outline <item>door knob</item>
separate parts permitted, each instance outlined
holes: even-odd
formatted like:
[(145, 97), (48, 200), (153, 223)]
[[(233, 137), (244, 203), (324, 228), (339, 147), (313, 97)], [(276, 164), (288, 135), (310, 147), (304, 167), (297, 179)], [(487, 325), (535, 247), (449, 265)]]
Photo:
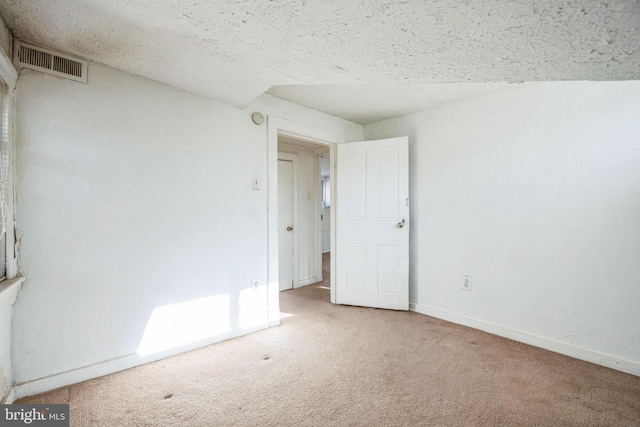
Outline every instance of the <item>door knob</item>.
[(286, 230), (290, 232), (294, 229), (293, 228), (292, 226), (287, 226)]
[(401, 222), (398, 222), (397, 227), (399, 228), (403, 228), (405, 223), (405, 219), (403, 218)]

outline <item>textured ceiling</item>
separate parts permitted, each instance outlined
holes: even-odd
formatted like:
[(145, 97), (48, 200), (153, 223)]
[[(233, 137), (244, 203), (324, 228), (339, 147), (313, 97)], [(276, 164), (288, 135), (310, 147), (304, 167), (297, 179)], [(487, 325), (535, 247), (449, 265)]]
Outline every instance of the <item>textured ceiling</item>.
[[(270, 93), (321, 110), (336, 114), (337, 98), (353, 94), (348, 111), (339, 114), (361, 122), (397, 115), (399, 110), (381, 106), (375, 111), (365, 109), (372, 99), (391, 99), (416, 105), (433, 105), (496, 89), (490, 85), (464, 94), (464, 85), (444, 85), (440, 83), (511, 82), (550, 80), (619, 80), (640, 79), (640, 0), (571, 1), (437, 0), (430, 1), (318, 0), (277, 1), (255, 0), (54, 0), (0, 0), (0, 14), (14, 34), (23, 40), (76, 55), (241, 107), (276, 85)], [(367, 100), (362, 85), (379, 85)], [(438, 99), (432, 97), (452, 90)], [(354, 85), (349, 89), (335, 85)], [(422, 92), (422, 104), (416, 100)], [(431, 90), (425, 85), (438, 84)], [(307, 89), (300, 85), (317, 85)]]
[(301, 85), (276, 86), (270, 89), (268, 93), (279, 98), (286, 99), (301, 105), (318, 110), (327, 112), (360, 124), (366, 124), (431, 108), (491, 93), (509, 88), (512, 84), (504, 83), (433, 83), (421, 85)]

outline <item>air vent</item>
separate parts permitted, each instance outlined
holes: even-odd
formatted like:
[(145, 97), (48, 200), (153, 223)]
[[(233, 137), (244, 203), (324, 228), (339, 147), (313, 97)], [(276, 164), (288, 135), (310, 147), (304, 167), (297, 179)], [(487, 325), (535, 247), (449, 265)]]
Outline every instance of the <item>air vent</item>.
[(27, 68), (85, 83), (87, 82), (87, 62), (82, 60), (58, 53), (54, 51), (25, 43), (17, 40), (15, 46), (15, 55), (14, 62), (17, 68)]

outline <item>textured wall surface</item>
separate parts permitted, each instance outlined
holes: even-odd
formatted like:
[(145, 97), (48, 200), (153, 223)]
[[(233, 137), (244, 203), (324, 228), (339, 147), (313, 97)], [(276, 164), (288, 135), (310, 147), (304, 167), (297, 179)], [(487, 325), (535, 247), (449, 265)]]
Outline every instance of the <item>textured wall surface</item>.
[[(364, 127), (366, 139), (411, 135), (412, 173), (411, 300), (425, 312), (461, 322), (471, 318), (473, 326), (499, 327), (502, 332), (518, 331), (518, 339), (533, 337), (561, 345), (553, 348), (600, 363), (608, 357), (609, 366), (640, 374), (640, 225), (638, 221), (640, 210), (640, 82), (548, 82), (525, 84), (517, 88)], [(463, 274), (472, 276), (472, 292), (461, 289)]]
[(242, 107), (273, 86), (297, 84), (414, 84), (460, 82), (513, 82), (537, 80), (615, 80), (640, 78), (640, 2), (633, 0), (584, 0), (560, 3), (554, 0), (505, 2), (501, 0), (478, 2), (473, 0), (403, 1), (332, 0), (328, 1), (232, 1), (176, 0), (171, 2), (114, 0), (64, 0), (49, 2), (8, 0), (0, 3), (0, 12), (17, 37), (74, 54)]

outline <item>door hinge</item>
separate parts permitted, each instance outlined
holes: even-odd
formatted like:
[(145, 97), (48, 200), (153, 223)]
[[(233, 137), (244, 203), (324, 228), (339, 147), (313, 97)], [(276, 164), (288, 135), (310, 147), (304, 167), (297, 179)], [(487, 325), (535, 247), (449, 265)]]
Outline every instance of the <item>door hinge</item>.
[(409, 198), (406, 198), (406, 206), (409, 207)]

